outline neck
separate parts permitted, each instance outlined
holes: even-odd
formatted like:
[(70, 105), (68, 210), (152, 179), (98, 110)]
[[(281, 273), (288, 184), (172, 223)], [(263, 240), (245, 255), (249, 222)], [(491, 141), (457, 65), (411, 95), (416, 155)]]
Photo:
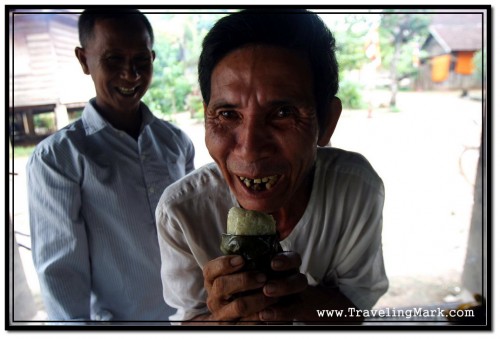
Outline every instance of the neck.
[(139, 107), (135, 108), (134, 110), (118, 112), (107, 110), (97, 106), (97, 108), (100, 114), (115, 128), (119, 130), (123, 131), (135, 139), (137, 139), (139, 134), (142, 123), (142, 116)]
[(285, 239), (293, 230), (302, 217), (308, 205), (313, 186), (314, 176), (314, 166), (309, 175), (299, 189), (294, 195), (293, 199), (290, 199), (286, 205), (277, 212), (272, 214), (277, 223), (277, 228), (280, 240)]

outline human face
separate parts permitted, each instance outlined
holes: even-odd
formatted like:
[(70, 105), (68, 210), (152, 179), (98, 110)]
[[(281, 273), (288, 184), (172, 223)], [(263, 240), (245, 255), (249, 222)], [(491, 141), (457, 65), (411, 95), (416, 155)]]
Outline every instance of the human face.
[(152, 65), (155, 55), (152, 49), (151, 39), (145, 26), (137, 20), (97, 20), (94, 29), (94, 35), (84, 49), (77, 49), (76, 53), (85, 73), (90, 74), (94, 82), (96, 90), (96, 105), (107, 114), (114, 114), (128, 112), (137, 112), (141, 99), (146, 92), (151, 82), (153, 69)]
[(250, 45), (231, 52), (216, 65), (211, 76), (211, 90), (210, 101), (205, 107), (206, 145), (211, 155), (221, 170), (231, 190), (243, 208), (260, 211), (282, 216), (293, 214), (298, 210), (304, 211), (310, 195), (312, 169), (315, 161), (318, 138), (318, 127), (311, 69), (306, 59), (294, 51), (279, 47)]

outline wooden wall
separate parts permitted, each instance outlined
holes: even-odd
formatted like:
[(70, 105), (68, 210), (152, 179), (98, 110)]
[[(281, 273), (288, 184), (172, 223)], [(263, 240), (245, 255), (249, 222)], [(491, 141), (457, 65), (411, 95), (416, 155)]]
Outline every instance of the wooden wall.
[(79, 45), (77, 26), (78, 14), (72, 13), (43, 14), (39, 13), (11, 13), (10, 51), (9, 102), (11, 107), (35, 106), (60, 103), (86, 102), (93, 94), (93, 89), (90, 78), (84, 75), (74, 54), (74, 48)]

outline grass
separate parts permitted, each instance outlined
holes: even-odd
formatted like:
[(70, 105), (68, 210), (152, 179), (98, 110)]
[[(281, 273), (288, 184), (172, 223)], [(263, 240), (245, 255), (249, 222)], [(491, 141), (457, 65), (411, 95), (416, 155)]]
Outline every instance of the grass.
[(32, 153), (35, 147), (36, 146), (15, 146), (14, 149), (14, 157), (16, 158), (29, 157)]
[(398, 106), (393, 106), (391, 105), (389, 109), (389, 112), (393, 113), (397, 113), (401, 112), (400, 108), (396, 107)]

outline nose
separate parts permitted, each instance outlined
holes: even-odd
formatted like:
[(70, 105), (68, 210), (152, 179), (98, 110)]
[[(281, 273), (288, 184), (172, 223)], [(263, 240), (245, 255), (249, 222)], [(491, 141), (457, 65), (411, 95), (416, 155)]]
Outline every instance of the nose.
[(254, 162), (272, 155), (274, 150), (273, 141), (273, 136), (270, 127), (266, 124), (265, 120), (260, 120), (254, 117), (244, 119), (244, 121), (237, 129), (236, 133), (237, 143), (236, 152), (238, 156), (248, 162)]
[(129, 62), (124, 63), (120, 74), (122, 78), (128, 81), (135, 81), (139, 79), (140, 75), (137, 67), (133, 61), (129, 61)]

